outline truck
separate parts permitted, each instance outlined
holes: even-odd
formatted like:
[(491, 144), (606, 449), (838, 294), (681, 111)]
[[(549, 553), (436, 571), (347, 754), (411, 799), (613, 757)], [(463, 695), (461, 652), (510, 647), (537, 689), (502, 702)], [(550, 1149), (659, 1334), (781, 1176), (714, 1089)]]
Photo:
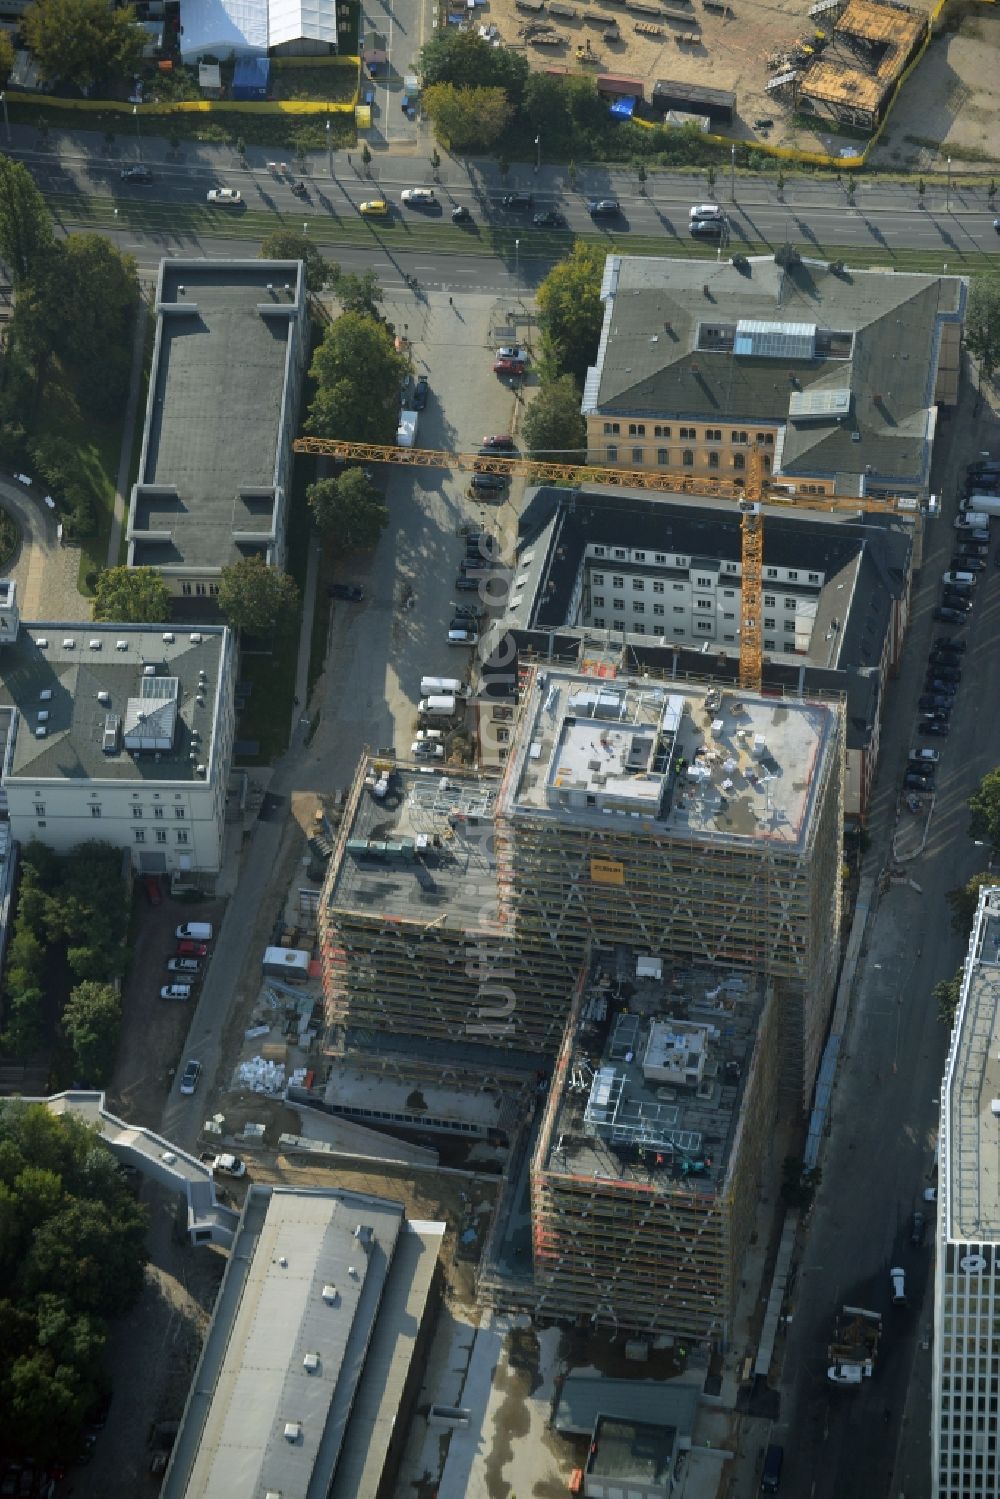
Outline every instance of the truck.
[(418, 704), (418, 712), (422, 717), (435, 718), (449, 718), (454, 716), (456, 712), (456, 697), (452, 694), (446, 695), (430, 695), (420, 700)]
[(262, 962), (264, 976), (286, 979), (297, 982), (303, 982), (309, 979), (310, 953), (305, 950), (271, 946), (265, 949)]
[(978, 508), (974, 510), (970, 509), (962, 511), (954, 521), (954, 529), (961, 531), (983, 529), (988, 530), (990, 518), (989, 514)]
[(214, 1172), (239, 1178), (246, 1174), (246, 1163), (240, 1158), (230, 1153), (217, 1154), (210, 1152), (203, 1152), (200, 1159)]
[(411, 410), (401, 410), (399, 417), (396, 438), (396, 446), (401, 447), (414, 448), (416, 439), (418, 422), (418, 412)]
[(450, 695), (457, 698), (470, 696), (471, 689), (459, 679), (450, 677), (422, 676), (420, 684), (421, 695), (425, 697), (433, 695)]
[(974, 493), (969, 496), (967, 504), (966, 515), (969, 511), (993, 517), (1000, 516), (1000, 495)]
[(863, 1380), (872, 1376), (882, 1327), (881, 1313), (844, 1303), (836, 1318), (833, 1339), (828, 1348), (829, 1364), (826, 1377), (832, 1384), (844, 1387), (859, 1387)]

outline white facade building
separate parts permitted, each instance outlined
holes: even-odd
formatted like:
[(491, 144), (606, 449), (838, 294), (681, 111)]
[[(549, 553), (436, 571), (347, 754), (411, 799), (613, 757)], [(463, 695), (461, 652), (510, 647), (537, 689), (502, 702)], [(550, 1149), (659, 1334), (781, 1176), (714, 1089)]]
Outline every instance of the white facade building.
[(95, 838), (128, 850), (139, 873), (216, 873), (222, 864), (226, 796), (234, 736), (234, 645), (229, 630), (221, 626), (175, 627), (88, 623), (19, 623), (13, 582), (0, 582), (0, 734), (3, 753), (0, 789), (15, 839), (23, 843), (36, 838), (60, 853)]
[(932, 1392), (932, 1499), (997, 1499), (1000, 1494), (1000, 1451), (997, 1438), (1000, 1385), (1000, 886), (980, 891), (980, 902), (970, 941), (961, 998), (947, 1058), (941, 1102)]

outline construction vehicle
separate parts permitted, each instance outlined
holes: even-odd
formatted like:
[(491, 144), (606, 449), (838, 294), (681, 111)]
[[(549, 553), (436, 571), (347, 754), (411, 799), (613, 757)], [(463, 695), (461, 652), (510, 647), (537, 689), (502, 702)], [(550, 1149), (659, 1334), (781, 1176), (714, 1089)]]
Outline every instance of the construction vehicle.
[(776, 483), (765, 473), (764, 456), (759, 447), (751, 445), (743, 477), (730, 479), (695, 476), (688, 471), (631, 469), (579, 463), (559, 463), (493, 453), (470, 454), (405, 446), (376, 445), (316, 437), (301, 437), (294, 442), (295, 451), (370, 464), (387, 463), (528, 478), (535, 483), (567, 481), (734, 500), (741, 514), (741, 560), (742, 568), (739, 682), (742, 688), (759, 692), (762, 684), (763, 538), (762, 505), (787, 505), (815, 512), (891, 513), (917, 518), (922, 507), (915, 496), (872, 497), (837, 494), (808, 494), (783, 481)]
[(882, 1326), (882, 1315), (871, 1310), (845, 1304), (837, 1315), (833, 1338), (828, 1350), (829, 1364), (826, 1377), (831, 1383), (843, 1387), (859, 1387), (864, 1379), (872, 1377)]

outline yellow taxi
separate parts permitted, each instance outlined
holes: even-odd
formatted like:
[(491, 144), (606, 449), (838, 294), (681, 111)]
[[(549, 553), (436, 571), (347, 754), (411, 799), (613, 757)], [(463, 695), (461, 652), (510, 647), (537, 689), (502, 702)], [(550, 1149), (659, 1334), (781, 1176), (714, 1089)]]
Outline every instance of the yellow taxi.
[(389, 213), (389, 203), (383, 199), (374, 199), (362, 202), (359, 206), (359, 212), (362, 216), (371, 217), (386, 217)]

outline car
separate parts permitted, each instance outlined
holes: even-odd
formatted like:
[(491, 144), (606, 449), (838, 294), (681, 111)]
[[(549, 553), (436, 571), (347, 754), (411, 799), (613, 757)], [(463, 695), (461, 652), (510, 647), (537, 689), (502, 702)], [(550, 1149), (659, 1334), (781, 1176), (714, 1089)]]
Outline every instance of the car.
[(929, 677), (925, 678), (924, 687), (925, 691), (947, 698), (949, 702), (953, 701), (958, 689), (957, 684), (940, 677)]
[(464, 621), (469, 620), (477, 622), (483, 618), (485, 611), (482, 610), (475, 606), (464, 606), (456, 603), (452, 603), (451, 607), (453, 615), (456, 619)]
[(916, 772), (907, 772), (903, 777), (903, 789), (921, 792), (933, 792), (933, 777)]
[(724, 232), (725, 226), (724, 220), (718, 219), (710, 219), (706, 220), (695, 220), (689, 223), (689, 232), (692, 237), (721, 238)]
[(942, 581), (945, 586), (962, 588), (971, 590), (977, 583), (974, 573), (967, 571), (954, 571), (950, 570), (943, 572)]
[(478, 638), (478, 631), (463, 629), (449, 629), (447, 635), (447, 642), (449, 646), (474, 646)]
[(479, 579), (462, 573), (455, 581), (455, 587), (457, 591), (471, 591), (478, 590), (479, 586)]
[(924, 735), (942, 737), (946, 737), (950, 731), (948, 723), (933, 719), (928, 719), (920, 722), (917, 726), (917, 733)]
[(361, 602), (364, 598), (364, 590), (362, 586), (343, 583), (334, 583), (327, 585), (327, 596), (333, 599), (355, 602)]
[(531, 208), (533, 199), (531, 193), (514, 192), (504, 194), (500, 200), (501, 207), (508, 210), (523, 210)]
[(182, 939), (177, 942), (176, 952), (177, 956), (203, 958), (207, 957), (209, 949), (207, 943), (188, 939)]
[(495, 562), (499, 560), (500, 554), (500, 545), (493, 536), (485, 534), (477, 537), (473, 540), (468, 540), (466, 544), (466, 557), (469, 561), (489, 559)]
[(1000, 217), (994, 219), (993, 224), (994, 229), (997, 234), (1000, 234)]
[(414, 758), (425, 759), (440, 759), (445, 757), (445, 746), (439, 742), (415, 740), (411, 745), (411, 754)]
[(225, 206), (236, 206), (242, 204), (242, 196), (239, 190), (232, 188), (219, 188), (209, 190), (207, 194), (207, 203)]
[(189, 975), (200, 975), (202, 965), (200, 960), (193, 958), (172, 958), (167, 960), (166, 967), (168, 971)]
[(979, 458), (966, 465), (966, 473), (970, 475), (994, 472), (1000, 472), (1000, 459), (991, 455)]
[[(935, 606), (932, 612), (932, 618), (937, 622), (956, 625), (965, 624), (965, 612), (946, 605)], [(997, 563), (1000, 565), (1000, 558)]]
[(961, 553), (951, 559), (951, 568), (958, 572), (965, 571), (973, 574), (985, 570), (985, 562), (978, 554), (965, 554)]
[(532, 222), (535, 227), (550, 228), (560, 228), (565, 226), (564, 216), (558, 211), (553, 209), (533, 214)]
[(192, 988), (190, 983), (175, 983), (160, 987), (159, 996), (162, 1000), (179, 1001), (187, 1001), (191, 998)]
[(501, 358), (515, 360), (523, 363), (527, 363), (530, 357), (528, 351), (522, 346), (517, 345), (513, 346), (501, 346), (495, 350), (495, 357), (499, 359)]
[(497, 374), (503, 374), (521, 376), (525, 373), (525, 365), (523, 361), (505, 357), (499, 357), (494, 360), (493, 367), (493, 372)]
[(162, 904), (162, 891), (159, 878), (155, 875), (148, 875), (143, 877), (143, 886), (148, 900), (151, 906), (156, 907)]
[(473, 217), (469, 209), (463, 205), (456, 205), (451, 212), (451, 218), (454, 223), (469, 223), (473, 222)]
[(141, 163), (127, 167), (120, 170), (120, 180), (126, 182), (134, 182), (144, 184), (150, 183), (153, 179), (153, 174), (149, 168)]
[(956, 608), (967, 614), (972, 608), (971, 590), (962, 590), (951, 585), (942, 590), (942, 602), (945, 607)]
[(427, 188), (405, 189), (401, 194), (401, 202), (407, 206), (417, 208), (436, 208), (440, 206), (439, 202), (433, 189)]
[(946, 710), (950, 711), (953, 705), (953, 699), (938, 693), (924, 692), (918, 699), (918, 706), (921, 711)]
[(779, 1493), (783, 1466), (783, 1447), (777, 1444), (771, 1443), (766, 1450), (761, 1474), (760, 1493)]
[(415, 735), (415, 742), (442, 742), (444, 739), (444, 731), (437, 729), (421, 729)]
[(421, 411), (426, 408), (429, 391), (429, 383), (426, 375), (421, 375), (416, 382), (411, 396), (412, 410)]
[(479, 626), (479, 619), (477, 615), (464, 613), (456, 615), (449, 620), (449, 630), (474, 630), (478, 632)]
[(890, 1269), (890, 1289), (892, 1304), (896, 1306), (903, 1306), (907, 1305), (905, 1269), (897, 1266)]
[(959, 637), (940, 636), (935, 638), (933, 644), (935, 649), (947, 649), (950, 653), (957, 654), (964, 654), (967, 649), (967, 642)]
[(198, 1086), (202, 1071), (202, 1065), (200, 1061), (190, 1058), (186, 1063), (180, 1079), (179, 1090), (182, 1095), (189, 1096), (194, 1094)]
[(608, 198), (588, 201), (588, 210), (592, 218), (600, 218), (617, 217), (622, 212), (618, 200)]
[(515, 450), (515, 441), (511, 435), (492, 435), (482, 437), (482, 448), (487, 450), (510, 451)]
[(506, 488), (508, 482), (506, 476), (498, 474), (482, 473), (477, 472), (472, 475), (470, 482), (470, 490), (473, 494), (482, 493), (500, 493)]
[(213, 1174), (222, 1174), (237, 1178), (245, 1177), (247, 1171), (246, 1164), (241, 1158), (230, 1153), (215, 1154), (207, 1153), (200, 1158), (209, 1166)]
[(924, 1242), (926, 1226), (926, 1219), (923, 1212), (916, 1210), (911, 1215), (910, 1241), (913, 1246), (920, 1247)]
[(361, 202), (358, 211), (361, 216), (370, 217), (387, 217), (390, 211), (388, 202), (383, 199), (374, 199)]
[(962, 681), (962, 671), (960, 666), (953, 661), (937, 659), (928, 666), (928, 674), (945, 681), (956, 683)]
[(941, 756), (941, 752), (935, 749), (926, 747), (911, 749), (909, 756), (910, 761), (917, 761), (921, 763), (936, 764), (940, 762)]

